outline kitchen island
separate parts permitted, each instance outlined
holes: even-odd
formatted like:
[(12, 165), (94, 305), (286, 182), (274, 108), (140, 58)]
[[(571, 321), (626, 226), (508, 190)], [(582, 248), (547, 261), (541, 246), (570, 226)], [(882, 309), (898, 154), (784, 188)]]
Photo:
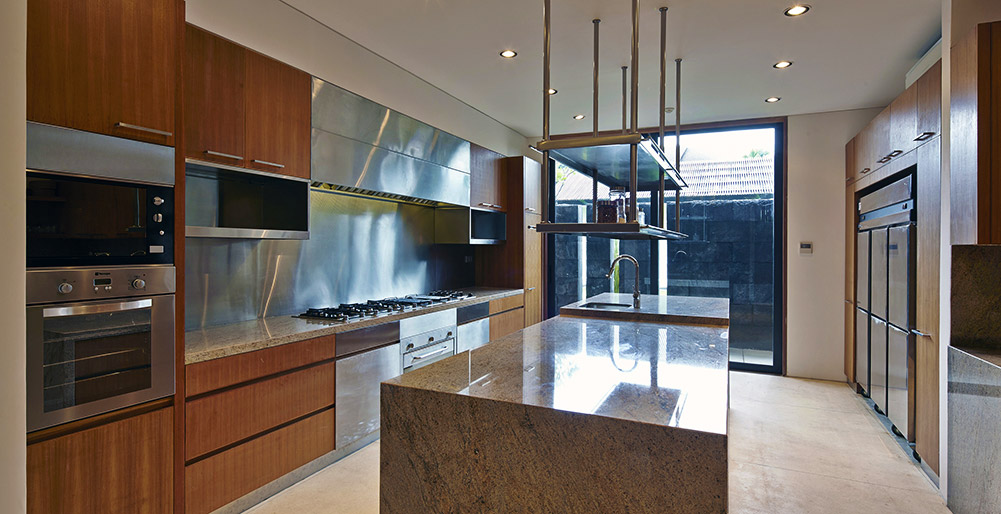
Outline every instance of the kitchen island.
[(727, 467), (728, 349), (726, 324), (702, 325), (560, 316), (382, 384), (381, 512), (725, 512), (727, 508)]

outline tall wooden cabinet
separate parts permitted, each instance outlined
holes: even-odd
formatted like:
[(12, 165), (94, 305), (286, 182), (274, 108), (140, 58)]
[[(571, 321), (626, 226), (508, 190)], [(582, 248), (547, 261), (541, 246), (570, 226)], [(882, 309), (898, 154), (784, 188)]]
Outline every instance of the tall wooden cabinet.
[(26, 107), (28, 120), (87, 131), (173, 146), (175, 129), (175, 87), (177, 43), (178, 0), (31, 0), (27, 5), (27, 90)]
[(306, 73), (191, 25), (186, 27), (184, 112), (185, 116), (185, 155), (190, 158), (302, 178), (310, 178), (311, 77)]
[(470, 183), (470, 200), (469, 204), (470, 208), (507, 212), (508, 208), (509, 189), (504, 160), (504, 156), (475, 144), (471, 144)]

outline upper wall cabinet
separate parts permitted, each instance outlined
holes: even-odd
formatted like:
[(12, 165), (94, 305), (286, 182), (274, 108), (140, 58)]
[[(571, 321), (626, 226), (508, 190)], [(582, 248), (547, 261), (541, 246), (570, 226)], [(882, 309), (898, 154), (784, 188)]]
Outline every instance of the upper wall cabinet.
[(524, 156), (523, 167), (524, 179), (524, 208), (527, 213), (541, 215), (543, 201), (541, 192), (542, 186), (542, 175), (541, 164)]
[(508, 192), (504, 161), (505, 156), (471, 143), (470, 154), (470, 208), (485, 209), (506, 212), (508, 205)]
[(942, 112), (941, 108), (942, 102), (942, 64), (941, 59), (916, 81), (917, 89), (917, 123), (915, 139), (921, 145), (941, 133), (942, 121)]
[(175, 128), (175, 83), (177, 55), (179, 0), (30, 0), (27, 5), (27, 120), (172, 146)]
[(916, 138), (918, 121), (917, 108), (917, 82), (915, 82), (893, 101), (890, 106), (890, 144), (888, 153), (884, 156), (893, 159), (916, 148), (917, 144)]
[(186, 157), (302, 178), (310, 178), (310, 149), (311, 79), (308, 74), (285, 64), (252, 51), (194, 26), (187, 25), (184, 94)]

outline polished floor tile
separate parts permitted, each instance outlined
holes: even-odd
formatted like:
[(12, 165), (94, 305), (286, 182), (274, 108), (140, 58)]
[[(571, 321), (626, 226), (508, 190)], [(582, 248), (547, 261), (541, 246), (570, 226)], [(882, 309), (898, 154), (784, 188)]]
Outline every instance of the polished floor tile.
[[(948, 509), (932, 483), (904, 453), (863, 402), (845, 384), (745, 373), (731, 372), (730, 433), (729, 451), (730, 469), (729, 492), (730, 512), (743, 514), (822, 513), (949, 513)], [(293, 513), (300, 514), (323, 513), (376, 514), (379, 506), (379, 445), (377, 441), (321, 471), (250, 510), (251, 514)]]

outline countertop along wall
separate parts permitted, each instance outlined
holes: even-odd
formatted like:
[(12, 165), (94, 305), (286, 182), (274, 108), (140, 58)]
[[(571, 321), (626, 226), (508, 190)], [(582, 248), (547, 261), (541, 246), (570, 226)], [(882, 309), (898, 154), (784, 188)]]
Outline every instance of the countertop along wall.
[(25, 169), (25, 114), (26, 0), (7, 0), (0, 12), (0, 60), (4, 68), (0, 78), (0, 166), (4, 171), (0, 176), (0, 232), (5, 238), (5, 251), (0, 253), (0, 279), (4, 284), (4, 293), (0, 298), (0, 322), (5, 334), (4, 349), (0, 356), (0, 410), (4, 413), (0, 429), (0, 512), (11, 513), (26, 512), (26, 478), (25, 415), (26, 411), (25, 358), (25, 271), (25, 175), (19, 171)]
[[(792, 116), (788, 117), (787, 224), (787, 285), (786, 292), (787, 314), (787, 372), (788, 376), (844, 381), (844, 284), (845, 262), (844, 234), (845, 144), (882, 110), (876, 108)], [(811, 241), (814, 245), (814, 254), (799, 255), (800, 241)]]
[(294, 66), (345, 89), (457, 136), (507, 156), (532, 154), (528, 147), (525, 137), (402, 68), (278, 0), (186, 0), (186, 21)]

